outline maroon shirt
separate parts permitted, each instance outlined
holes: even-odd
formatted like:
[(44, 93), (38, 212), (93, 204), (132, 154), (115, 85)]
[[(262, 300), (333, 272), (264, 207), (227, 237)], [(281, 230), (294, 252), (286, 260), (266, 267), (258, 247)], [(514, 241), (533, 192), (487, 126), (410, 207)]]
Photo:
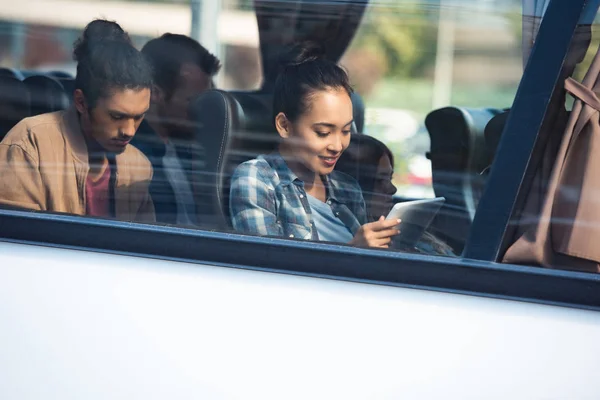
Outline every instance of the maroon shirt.
[(104, 171), (100, 177), (96, 180), (94, 180), (88, 175), (85, 186), (86, 196), (86, 215), (100, 217), (110, 217), (110, 186), (109, 188), (111, 172), (110, 165), (107, 164)]

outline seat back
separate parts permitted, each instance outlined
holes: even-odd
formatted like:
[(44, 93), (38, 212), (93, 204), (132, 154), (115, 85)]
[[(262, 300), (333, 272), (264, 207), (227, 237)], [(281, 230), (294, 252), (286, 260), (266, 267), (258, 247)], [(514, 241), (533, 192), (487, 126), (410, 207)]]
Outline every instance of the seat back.
[(54, 70), (56, 71), (51, 71), (47, 74), (50, 76), (59, 79), (73, 79), (73, 77), (70, 73), (62, 71)]
[(11, 77), (19, 80), (23, 80), (23, 76), (21, 72), (17, 70), (11, 69), (13, 68), (0, 67), (0, 77)]
[(18, 79), (10, 76), (0, 76), (0, 140), (20, 121), (30, 115), (30, 101), (28, 91), (25, 83)]
[(204, 149), (205, 159), (193, 163), (193, 187), (198, 217), (202, 225), (217, 229), (226, 229), (230, 228), (229, 207), (229, 199), (230, 179), (236, 167), (241, 163), (255, 158), (259, 155), (271, 152), (276, 148), (279, 138), (271, 124), (272, 95), (258, 92), (227, 92), (219, 90), (210, 90), (199, 96), (191, 105), (190, 114), (195, 124), (195, 141)]
[(442, 239), (446, 241), (458, 253), (462, 252), (485, 182), (485, 176), (481, 174), (489, 165), (490, 155), (487, 150), (484, 130), (490, 119), (502, 111), (497, 109), (473, 109), (453, 107), (446, 107), (432, 112), (426, 117), (425, 122), (431, 141), (431, 150), (428, 157), (431, 159), (433, 188), (436, 196), (445, 197), (446, 202), (432, 223), (431, 230)]
[(490, 167), (495, 155), (501, 138), (502, 133), (508, 117), (509, 111), (507, 110), (503, 112), (494, 116), (485, 127), (484, 133), (487, 151), (490, 156)]
[(23, 81), (28, 89), (31, 105), (31, 115), (37, 115), (66, 109), (69, 105), (69, 100), (61, 83), (57, 80), (48, 76), (40, 75), (35, 75), (27, 78)]
[(356, 133), (364, 133), (365, 119), (365, 106), (361, 96), (356, 93), (352, 93), (351, 97), (353, 108), (353, 116), (354, 122), (356, 129)]
[(56, 78), (61, 84), (66, 95), (70, 106), (71, 103), (72, 105), (73, 99), (73, 93), (75, 89), (75, 79), (71, 78)]

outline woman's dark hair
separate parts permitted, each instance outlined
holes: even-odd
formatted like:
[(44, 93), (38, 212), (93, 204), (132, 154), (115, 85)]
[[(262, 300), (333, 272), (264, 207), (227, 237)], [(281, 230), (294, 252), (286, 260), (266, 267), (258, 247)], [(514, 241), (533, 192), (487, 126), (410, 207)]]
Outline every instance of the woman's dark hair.
[(347, 73), (338, 65), (324, 57), (324, 49), (314, 42), (304, 42), (293, 46), (280, 57), (280, 70), (275, 83), (273, 109), (274, 117), (281, 112), (285, 114), (288, 120), (293, 122), (310, 108), (310, 101), (315, 92), (330, 89), (344, 89), (350, 96), (353, 91), (350, 85)]
[(349, 146), (342, 154), (336, 165), (336, 169), (349, 175), (355, 178), (364, 193), (373, 193), (379, 162), (384, 155), (389, 157), (393, 169), (394, 167), (394, 158), (392, 153), (388, 147), (380, 141), (370, 136), (363, 134), (353, 134)]
[(75, 42), (73, 55), (77, 63), (77, 73), (75, 81), (75, 89), (82, 90), (89, 107), (93, 108), (99, 98), (108, 95), (113, 89), (133, 89), (152, 88), (152, 72), (149, 64), (141, 53), (134, 47), (128, 34), (115, 22), (97, 19), (88, 24), (80, 38)]

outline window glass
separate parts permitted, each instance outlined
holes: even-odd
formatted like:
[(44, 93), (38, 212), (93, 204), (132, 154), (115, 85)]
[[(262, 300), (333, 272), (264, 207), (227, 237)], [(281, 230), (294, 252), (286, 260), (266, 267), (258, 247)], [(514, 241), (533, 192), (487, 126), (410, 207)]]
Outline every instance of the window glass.
[(442, 2), (442, 6), (420, 1), (377, 2), (370, 5), (353, 42), (341, 62), (349, 70), (355, 86), (364, 98), (366, 105), (366, 133), (382, 140), (391, 147), (397, 160), (394, 182), (398, 189), (398, 195), (409, 198), (434, 196), (431, 166), (425, 155), (429, 149), (429, 138), (423, 121), (431, 111), (450, 106), (457, 107), (502, 109), (510, 107), (522, 74), (521, 55), (521, 6), (520, 1)]
[(520, 1), (443, 1), (438, 4), (422, 1), (374, 2), (369, 5), (355, 37), (341, 62), (349, 71), (353, 84), (365, 101), (365, 133), (379, 139), (389, 147), (395, 158), (394, 182), (399, 200), (442, 196), (446, 198), (446, 204), (441, 212), (446, 214), (433, 223), (438, 234), (456, 250), (461, 250), (485, 182), (485, 178), (500, 132), (487, 139), (483, 132), (490, 119), (511, 106), (522, 75), (522, 6)]
[[(385, 2), (299, 2), (258, 0), (77, 2), (77, 12), (68, 13), (50, 0), (27, 8), (25, 0), (17, 5), (0, 5), (0, 57), (4, 75), (1, 106), (3, 143), (0, 147), (0, 161), (13, 163), (0, 171), (0, 193), (6, 206), (251, 234), (342, 243), (453, 257), (462, 252), (491, 164), (502, 124), (489, 136), (483, 132), (490, 121), (511, 106), (522, 72), (520, 1)], [(99, 15), (119, 23), (139, 52), (123, 47), (125, 34), (113, 25), (95, 25), (103, 38), (115, 36), (120, 44), (89, 40), (81, 43), (73, 59), (73, 45), (87, 24)], [(403, 216), (401, 227), (378, 218), (387, 216), (395, 202), (445, 197), (444, 204), (429, 204)], [(311, 47), (283, 68), (278, 64), (291, 43), (309, 41), (320, 46), (325, 58)], [(77, 63), (83, 66), (78, 89), (74, 80)], [(336, 61), (347, 70), (353, 95), (342, 71), (336, 69)], [(242, 90), (229, 95), (209, 90), (214, 85), (223, 90)], [(278, 72), (287, 77), (276, 84)], [(335, 90), (322, 90), (335, 81)], [(34, 118), (16, 124), (27, 115)]]
[[(210, 2), (182, 0), (163, 0), (153, 1), (143, 0), (91, 2), (81, 1), (66, 1), (75, 4), (72, 12), (67, 12), (62, 8), (63, 2), (50, 0), (42, 3), (28, 0), (22, 3), (4, 2), (0, 7), (0, 65), (21, 70), (45, 72), (57, 70), (74, 75), (76, 66), (72, 56), (73, 43), (89, 21), (100, 17), (119, 22), (130, 35), (136, 47), (140, 48), (149, 40), (166, 32), (188, 35), (201, 39), (202, 44), (221, 59), (223, 67), (216, 79), (219, 87), (226, 89), (255, 89), (260, 85), (262, 73), (258, 48), (258, 31), (251, 1), (241, 0), (226, 0)], [(199, 23), (193, 18), (196, 11)], [(243, 64), (244, 68), (233, 67)]]

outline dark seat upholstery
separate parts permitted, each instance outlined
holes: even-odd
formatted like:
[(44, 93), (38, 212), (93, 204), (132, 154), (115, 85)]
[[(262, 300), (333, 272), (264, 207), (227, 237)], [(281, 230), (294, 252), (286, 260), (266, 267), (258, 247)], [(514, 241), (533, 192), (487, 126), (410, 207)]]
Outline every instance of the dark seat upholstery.
[(69, 73), (62, 71), (52, 71), (47, 74), (50, 76), (59, 79), (73, 79), (74, 77)]
[(204, 148), (206, 156), (201, 168), (198, 163), (193, 162), (193, 184), (198, 218), (204, 226), (216, 229), (227, 229), (230, 225), (228, 209), (229, 199), (229, 185), (231, 176), (236, 167), (241, 163), (272, 151), (276, 148), (279, 137), (271, 125), (272, 95), (255, 92), (228, 92), (217, 90), (211, 90), (199, 96), (191, 105), (190, 114), (196, 125), (195, 140)]
[(30, 115), (30, 103), (28, 91), (25, 83), (18, 79), (13, 77), (0, 75), (0, 140), (20, 121)]
[(475, 109), (448, 107), (432, 111), (424, 120), (431, 139), (431, 150), (429, 154), (432, 166), (433, 189), (437, 197), (446, 197), (446, 202), (432, 223), (431, 228), (432, 232), (453, 247), (457, 253), (462, 252), (485, 182), (485, 177), (482, 173), (490, 164), (491, 155), (488, 151), (484, 134), (484, 130), (490, 119), (503, 111), (496, 109)]
[(508, 117), (509, 111), (505, 111), (493, 117), (486, 126), (484, 132), (486, 144), (487, 151), (490, 156), (490, 166), (496, 153), (501, 137), (502, 133)]
[(23, 79), (23, 75), (18, 71), (13, 69), (4, 67), (0, 67), (0, 77), (11, 77), (16, 79), (21, 80)]
[(352, 93), (351, 98), (353, 106), (353, 116), (354, 122), (356, 129), (356, 133), (364, 133), (365, 119), (365, 106), (361, 96), (356, 93)]
[(67, 108), (69, 104), (69, 100), (61, 83), (57, 80), (48, 76), (38, 75), (34, 75), (25, 79), (24, 82), (29, 92), (31, 104), (31, 115), (37, 115), (62, 110)]
[(75, 89), (75, 80), (72, 78), (57, 78), (63, 87), (68, 99), (70, 105), (73, 101), (73, 93)]

